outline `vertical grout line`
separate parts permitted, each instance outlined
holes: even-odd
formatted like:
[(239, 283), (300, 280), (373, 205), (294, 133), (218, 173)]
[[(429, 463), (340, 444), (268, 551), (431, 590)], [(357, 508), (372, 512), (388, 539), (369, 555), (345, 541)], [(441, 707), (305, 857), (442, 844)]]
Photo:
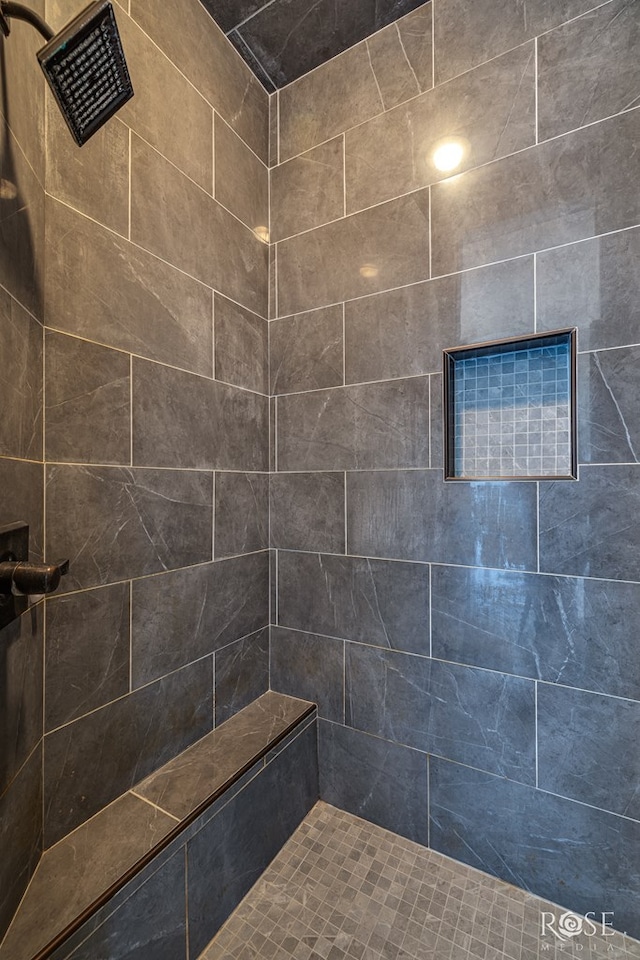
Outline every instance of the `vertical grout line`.
[(535, 721), (535, 785), (537, 789), (539, 785), (538, 745), (538, 682), (537, 679), (534, 683), (534, 699)]
[(534, 252), (533, 257), (533, 293), (534, 315), (534, 333), (537, 333), (537, 253)]
[(343, 160), (343, 216), (346, 217), (347, 213), (346, 179), (346, 133), (343, 131), (342, 138)]
[(429, 633), (429, 657), (433, 658), (432, 622), (432, 564), (428, 563), (428, 587), (429, 617), (428, 629)]
[(432, 63), (432, 88), (435, 88), (435, 6), (436, 0), (431, 0), (431, 41)]
[(129, 127), (128, 148), (128, 227), (128, 240), (131, 241), (132, 229), (132, 129)]
[(347, 524), (347, 473), (345, 470), (344, 475), (344, 549), (345, 555), (348, 555)]
[(534, 75), (535, 79), (534, 86), (535, 108), (535, 144), (539, 143), (538, 105), (538, 37), (536, 37), (534, 41)]

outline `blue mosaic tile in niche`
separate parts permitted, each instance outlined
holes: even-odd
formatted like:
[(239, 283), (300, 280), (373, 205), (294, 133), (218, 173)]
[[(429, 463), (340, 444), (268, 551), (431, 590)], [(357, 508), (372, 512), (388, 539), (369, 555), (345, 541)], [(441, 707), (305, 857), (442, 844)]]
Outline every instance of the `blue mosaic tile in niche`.
[(445, 351), (448, 410), (447, 465), (446, 476), (450, 479), (478, 478), (571, 477), (575, 475), (573, 440), (573, 374), (574, 364), (573, 333), (569, 331), (551, 336)]

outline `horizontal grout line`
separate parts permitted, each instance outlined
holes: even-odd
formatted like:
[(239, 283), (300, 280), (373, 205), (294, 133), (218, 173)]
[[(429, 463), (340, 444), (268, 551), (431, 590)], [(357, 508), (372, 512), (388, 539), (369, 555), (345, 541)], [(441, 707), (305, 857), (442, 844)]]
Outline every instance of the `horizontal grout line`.
[[(391, 377), (376, 380), (354, 381), (332, 385), (324, 387), (314, 387), (307, 390), (292, 391), (285, 393), (280, 393), (273, 395), (282, 400), (294, 396), (304, 396), (315, 393), (318, 394), (329, 391), (340, 390), (344, 390), (350, 387), (364, 386), (374, 384), (394, 383), (410, 380), (425, 379), (434, 375), (442, 375), (442, 370), (424, 373), (410, 374), (405, 376)], [(525, 339), (527, 334), (522, 334)]]

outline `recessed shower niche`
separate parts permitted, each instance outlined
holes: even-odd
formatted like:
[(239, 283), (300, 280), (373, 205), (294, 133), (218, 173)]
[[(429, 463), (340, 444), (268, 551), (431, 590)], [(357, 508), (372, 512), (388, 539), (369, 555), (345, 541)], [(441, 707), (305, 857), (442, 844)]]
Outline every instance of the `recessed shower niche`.
[(445, 480), (506, 479), (577, 479), (576, 408), (576, 329), (572, 329), (446, 349), (444, 355)]

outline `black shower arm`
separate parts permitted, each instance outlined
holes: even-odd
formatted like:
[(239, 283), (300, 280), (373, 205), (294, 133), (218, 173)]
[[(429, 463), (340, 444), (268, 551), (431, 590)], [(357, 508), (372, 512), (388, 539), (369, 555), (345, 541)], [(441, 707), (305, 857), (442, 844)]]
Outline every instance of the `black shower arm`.
[(49, 40), (53, 38), (54, 32), (44, 20), (34, 11), (20, 3), (1, 0), (0, 5), (0, 31), (8, 38), (10, 31), (9, 18), (22, 20), (28, 22), (38, 30), (45, 40)]

